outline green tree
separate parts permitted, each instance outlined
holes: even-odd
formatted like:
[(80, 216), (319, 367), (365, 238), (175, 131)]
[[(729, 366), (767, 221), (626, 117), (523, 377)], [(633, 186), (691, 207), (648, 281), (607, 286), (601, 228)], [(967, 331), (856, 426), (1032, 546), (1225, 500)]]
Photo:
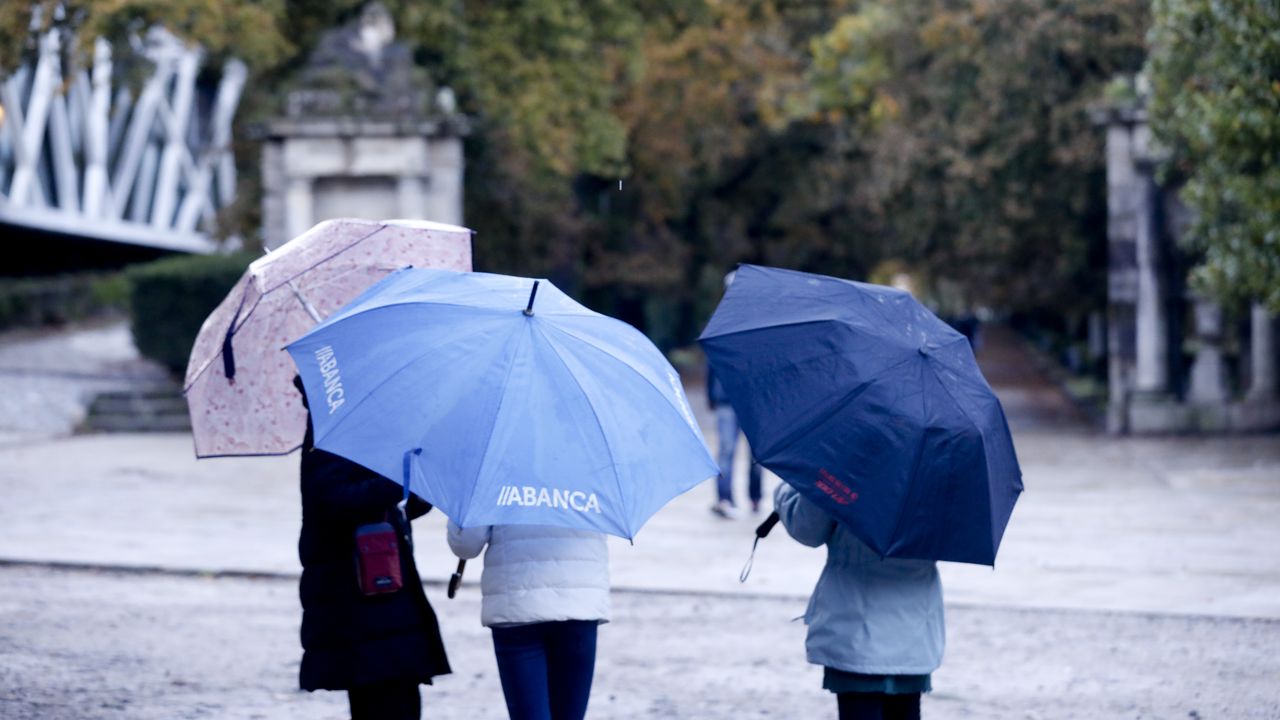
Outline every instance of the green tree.
[(1263, 299), (1272, 310), (1280, 310), (1280, 5), (1246, 0), (1158, 0), (1154, 3), (1149, 72), (1152, 88), (1150, 115), (1154, 133), (1171, 154), (1164, 170), (1169, 181), (1186, 181), (1181, 196), (1196, 215), (1185, 236), (1203, 255), (1203, 262), (1194, 272), (1194, 281), (1225, 300)]
[(5, 75), (19, 65), (26, 55), (35, 51), (33, 28), (37, 33), (59, 28), (78, 37), (79, 47), (68, 48), (69, 63), (64, 63), (64, 73), (82, 63), (94, 38), (103, 37), (118, 44), (127, 43), (129, 36), (155, 25), (163, 26), (189, 42), (198, 43), (214, 57), (234, 55), (256, 68), (268, 67), (284, 60), (298, 50), (282, 31), (285, 9), (284, 0), (77, 0), (43, 0), (24, 2), (8, 2), (0, 16), (0, 76)]
[(1140, 66), (1147, 5), (1140, 0), (1079, 0), (1069, 3), (1011, 0), (1007, 2), (934, 0), (906, 3), (867, 1), (814, 43), (810, 85), (809, 112), (842, 114), (861, 151), (869, 154), (873, 175), (862, 182), (871, 185), (886, 224), (886, 250), (935, 277), (960, 285), (969, 300), (1021, 311), (1045, 308), (1077, 313), (1104, 302), (1105, 216), (1102, 139), (1087, 117), (1086, 108), (1112, 74)]
[[(687, 343), (696, 336), (722, 290), (722, 276), (735, 262), (746, 261), (863, 278), (877, 259), (878, 238), (862, 182), (852, 184), (847, 134), (837, 120), (820, 117), (796, 119), (792, 106), (805, 88), (809, 41), (854, 5), (850, 2), (779, 3), (759, 0), (754, 2), (690, 4), (650, 27), (644, 47), (642, 72), (625, 95), (621, 111), (627, 123), (631, 174), (622, 194), (607, 189), (612, 222), (591, 244), (592, 282), (644, 298), (636, 313), (661, 343)], [(657, 318), (676, 318), (676, 322), (658, 329)]]

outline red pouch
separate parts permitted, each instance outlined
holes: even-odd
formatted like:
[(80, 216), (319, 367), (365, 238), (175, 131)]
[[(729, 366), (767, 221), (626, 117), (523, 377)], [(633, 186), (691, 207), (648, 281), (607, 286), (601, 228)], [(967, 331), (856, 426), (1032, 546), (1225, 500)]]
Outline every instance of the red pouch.
[(403, 586), (398, 536), (392, 524), (386, 521), (359, 526), (355, 532), (358, 586), (364, 595), (376, 595), (398, 591)]

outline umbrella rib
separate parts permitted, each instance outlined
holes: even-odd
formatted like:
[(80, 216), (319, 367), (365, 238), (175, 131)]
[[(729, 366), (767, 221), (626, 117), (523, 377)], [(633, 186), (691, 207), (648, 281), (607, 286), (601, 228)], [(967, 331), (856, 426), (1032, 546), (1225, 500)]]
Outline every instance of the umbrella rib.
[[(918, 443), (912, 465), (908, 484), (891, 533), (887, 539), (888, 545), (885, 549), (886, 553), (896, 542), (903, 518), (906, 513), (907, 503), (912, 496), (916, 482), (920, 463), (923, 456), (928, 430), (927, 417), (925, 413), (925, 404), (927, 400), (927, 393), (921, 391), (921, 412), (926, 421)], [(927, 357), (923, 363), (926, 367), (928, 363)], [(921, 375), (925, 371), (921, 370)]]
[[(313, 443), (318, 446), (321, 440), (325, 439), (352, 416), (376, 391), (413, 365), (426, 357), (441, 346), (437, 344), (432, 346), (423, 352), (418, 354), (382, 379), (352, 406), (351, 410), (346, 412), (335, 422), (326, 429), (323, 435), (317, 433)], [(450, 339), (450, 343), (469, 338), (482, 332), (478, 330), (476, 332)]]
[[(221, 348), (219, 351), (204, 362), (200, 369), (191, 380), (191, 381), (184, 386), (183, 390), (185, 394), (217, 359), (221, 357), (222, 353)], [(243, 313), (239, 328), (234, 329), (233, 332), (237, 331), (247, 323), (249, 318), (261, 302), (263, 295), (260, 294), (246, 313)], [(248, 286), (252, 283), (247, 283), (243, 293), (248, 293)], [(246, 298), (243, 294), (241, 300), (242, 306)]]
[[(765, 462), (778, 452), (786, 449), (799, 438), (807, 434), (842, 410), (847, 404), (867, 389), (873, 381), (867, 380), (851, 389), (835, 403), (831, 405), (829, 410), (821, 415), (791, 432), (782, 439), (766, 449), (762, 447), (761, 452), (757, 457), (761, 462)], [(903, 360), (880, 371), (888, 372), (910, 361), (912, 357), (908, 357)]]
[[(381, 310), (405, 306), (439, 306), (460, 308), (478, 313), (482, 312), (489, 315), (498, 316), (512, 312), (511, 310), (496, 307), (490, 308), (477, 306), (464, 303), (445, 302), (436, 300), (424, 300), (412, 298), (381, 304), (370, 307), (359, 308), (357, 312), (351, 312), (339, 318), (336, 311), (329, 319), (341, 320), (360, 314), (375, 312)], [(357, 310), (354, 308), (344, 308), (344, 310)]]
[[(516, 364), (517, 352), (513, 352), (509, 354), (510, 359), (501, 386), (504, 390), (500, 397), (489, 425), (490, 430), (484, 446), (485, 451), (477, 467), (475, 479), (473, 477), (471, 492), (468, 497), (462, 520), (457, 523), (460, 527), (465, 527), (465, 520), (471, 508), (481, 475), (485, 468), (492, 446), (491, 444), (497, 421), (507, 396), (507, 390), (509, 386), (509, 378)], [(527, 341), (528, 333), (522, 335)]]
[[(983, 455), (983, 460), (989, 471), (989, 462), (986, 451), (987, 438), (982, 426), (970, 414), (964, 404), (958, 401), (948, 386), (938, 374), (930, 361), (926, 359), (925, 365), (937, 380), (953, 403), (960, 411), (977, 432), (982, 441), (984, 450)], [(990, 482), (986, 486), (988, 508), (990, 505)], [(993, 561), (992, 565), (994, 568), (994, 560), (995, 544), (993, 539)], [(959, 339), (967, 341), (962, 335)]]
[[(986, 438), (981, 426), (970, 414), (967, 408), (961, 403), (956, 398), (942, 378), (938, 376), (937, 371), (933, 368), (932, 361), (926, 361), (925, 364), (946, 392), (953, 403), (978, 432), (983, 439), (985, 445)], [(967, 341), (962, 335), (959, 339)]]
[[(552, 325), (551, 329), (576, 340), (612, 358), (617, 361), (652, 387), (666, 400), (665, 389), (652, 381), (625, 359), (579, 335), (566, 329)], [(682, 420), (688, 421), (679, 409), (672, 405), (672, 409), (680, 415)], [(696, 420), (692, 425), (696, 427)]]
[(766, 331), (782, 328), (836, 322), (842, 322), (837, 318), (824, 318), (820, 319), (801, 320), (761, 325), (736, 329), (711, 335), (703, 334), (698, 338), (699, 342), (755, 332)]
[[(554, 355), (564, 368), (585, 400), (587, 405), (591, 410), (598, 429), (604, 441), (604, 445), (609, 454), (612, 472), (618, 489), (618, 496), (620, 501), (624, 499), (622, 485), (618, 476), (618, 465), (607, 435), (604, 431), (603, 424), (589, 396), (562, 356), (556, 343), (547, 336), (540, 327), (542, 323), (537, 323), (539, 334), (546, 340)], [(627, 533), (627, 539), (633, 539), (634, 534), (629, 525), (629, 520), (624, 512), (623, 518), (628, 524), (625, 529)], [(610, 353), (605, 352), (608, 356), (615, 357)]]
[[(235, 332), (247, 325), (254, 313), (262, 303), (272, 293), (279, 291), (285, 285), (278, 285), (267, 291), (260, 291), (252, 306), (248, 308), (247, 312), (241, 309), (241, 318), (239, 327), (234, 330)], [(184, 386), (184, 393), (188, 391), (205, 372), (209, 366), (221, 356), (221, 350), (204, 362), (191, 381)], [(377, 269), (387, 269), (387, 266), (375, 265), (358, 266), (333, 276), (320, 285), (329, 284), (361, 267), (373, 267)], [(336, 256), (334, 255), (313, 265), (293, 276), (289, 280), (296, 280)], [(241, 302), (242, 306), (248, 291), (249, 287), (256, 285), (251, 282), (247, 282), (242, 294)]]
[(667, 405), (677, 416), (694, 430), (700, 439), (703, 433), (694, 418), (685, 416), (683, 410), (670, 401), (666, 393), (668, 388), (656, 384), (633, 366), (630, 362), (576, 334), (563, 328), (552, 325), (550, 328), (575, 340), (582, 343), (587, 347), (615, 360), (629, 371), (637, 376), (662, 397)]
[[(357, 238), (341, 249), (333, 253), (318, 260), (270, 288), (265, 289), (261, 292), (264, 295), (286, 285), (289, 280), (293, 280), (299, 277), (322, 264), (328, 262), (342, 254), (347, 252), (369, 238), (385, 229), (387, 225), (380, 223), (375, 229)], [(267, 255), (266, 258), (271, 258), (271, 255)]]

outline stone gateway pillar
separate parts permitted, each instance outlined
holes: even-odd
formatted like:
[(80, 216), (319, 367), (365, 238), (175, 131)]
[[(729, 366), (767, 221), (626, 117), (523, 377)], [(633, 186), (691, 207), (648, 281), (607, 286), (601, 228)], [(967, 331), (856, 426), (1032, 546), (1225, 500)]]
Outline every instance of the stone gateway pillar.
[[(1241, 344), (1234, 308), (1225, 308), (1211, 298), (1198, 296), (1187, 287), (1188, 259), (1180, 253), (1178, 240), (1192, 218), (1178, 196), (1179, 188), (1160, 185), (1155, 170), (1162, 161), (1152, 143), (1144, 97), (1140, 91), (1134, 99), (1094, 109), (1092, 119), (1105, 130), (1108, 207), (1108, 309), (1106, 320), (1108, 375), (1107, 430), (1114, 433), (1254, 432), (1280, 429), (1280, 400), (1277, 396), (1277, 357), (1274, 336), (1275, 322), (1263, 306), (1252, 305), (1246, 346), (1240, 353), (1233, 350)], [(1247, 386), (1237, 389), (1231, 378), (1248, 378)], [(1185, 348), (1194, 352), (1189, 368), (1184, 358)]]
[(462, 173), (463, 167), (462, 138), (467, 134), (466, 118), (456, 113), (450, 89), (435, 90), (423, 72), (413, 65), (411, 48), (394, 41), (395, 29), (387, 9), (377, 2), (366, 5), (358, 19), (324, 34), (301, 74), (296, 88), (288, 92), (286, 113), (257, 129), (263, 142), (263, 233), (266, 246), (275, 248), (326, 218), (348, 217), (377, 220), (398, 218), (428, 220), (459, 225), (463, 223)]
[(1274, 324), (1272, 317), (1263, 305), (1256, 303), (1251, 306), (1251, 380), (1247, 395), (1248, 401), (1256, 403), (1271, 403), (1277, 400), (1277, 383), (1276, 350), (1273, 330)]

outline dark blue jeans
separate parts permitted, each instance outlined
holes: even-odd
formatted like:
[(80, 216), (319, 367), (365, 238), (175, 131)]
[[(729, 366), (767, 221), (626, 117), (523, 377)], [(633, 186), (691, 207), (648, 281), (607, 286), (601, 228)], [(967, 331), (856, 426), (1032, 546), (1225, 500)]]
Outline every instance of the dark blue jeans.
[(501, 682), (510, 718), (514, 720), (582, 720), (586, 713), (594, 671), (598, 622), (578, 620), (491, 628)]
[[(720, 473), (717, 483), (717, 498), (733, 504), (733, 457), (739, 439), (740, 427), (732, 406), (725, 404), (716, 408), (716, 415), (718, 439), (718, 453), (717, 457)], [(752, 456), (749, 463), (748, 484), (748, 496), (754, 505), (762, 499), (762, 472), (759, 465)]]

